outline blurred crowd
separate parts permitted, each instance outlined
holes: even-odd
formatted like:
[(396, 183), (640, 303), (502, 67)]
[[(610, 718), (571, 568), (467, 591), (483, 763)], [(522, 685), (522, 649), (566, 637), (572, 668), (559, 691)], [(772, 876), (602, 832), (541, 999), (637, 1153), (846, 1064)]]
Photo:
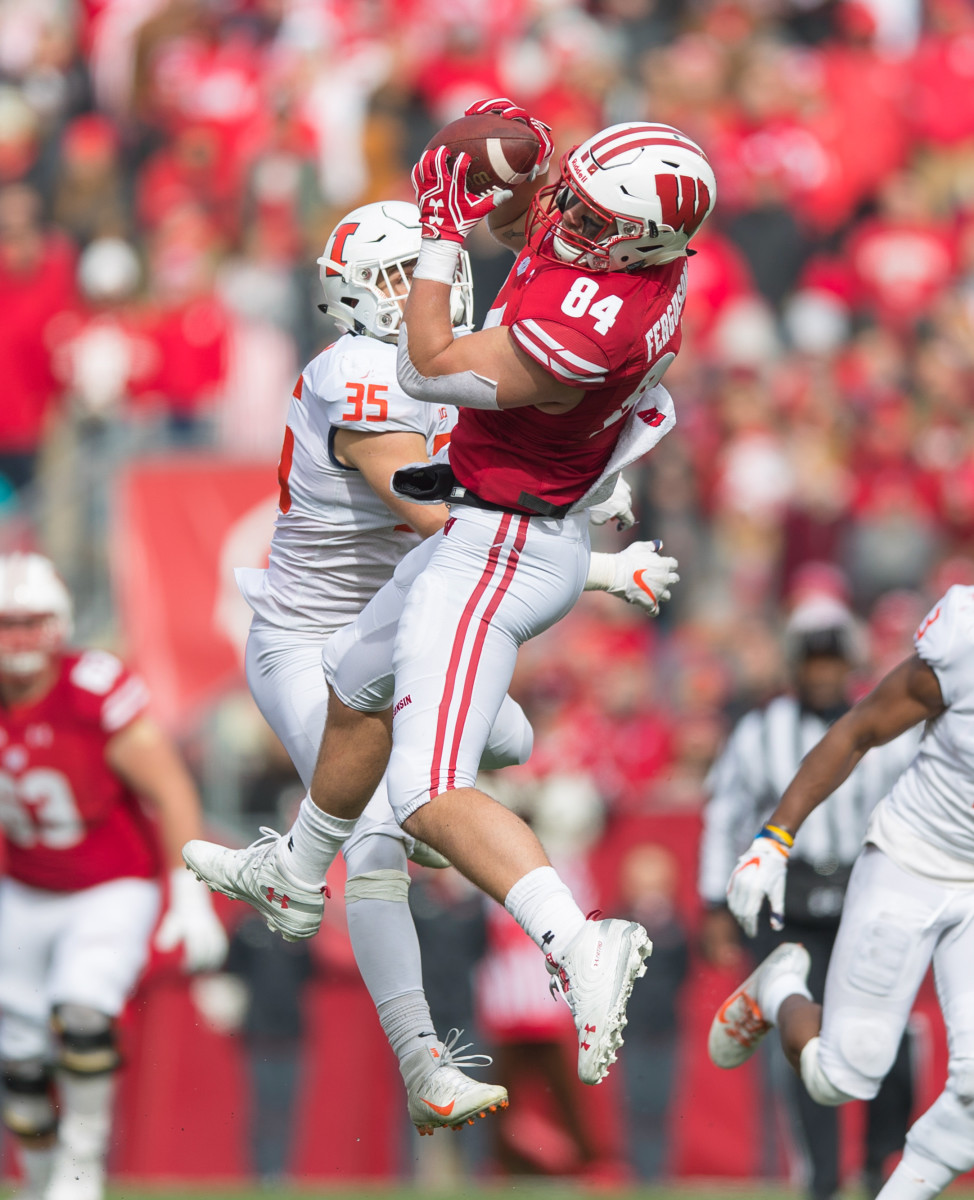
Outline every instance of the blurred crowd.
[[(717, 210), (694, 243), (682, 351), (664, 381), (676, 400), (678, 427), (632, 475), (640, 537), (659, 537), (680, 562), (681, 584), (655, 624), (605, 597), (590, 597), (554, 632), (525, 647), (515, 686), (537, 729), (534, 760), (506, 784), (512, 802), (564, 833), (564, 806), (551, 813), (558, 778), (575, 785), (573, 848), (593, 846), (614, 819), (702, 807), (707, 772), (736, 717), (786, 686), (780, 631), (790, 607), (818, 591), (845, 601), (860, 618), (870, 646), (861, 688), (907, 653), (914, 626), (950, 582), (974, 582), (974, 13), (970, 0), (240, 0), (0, 0), (0, 545), (31, 543), (53, 556), (78, 598), (82, 634), (117, 637), (106, 550), (116, 474), (141, 455), (201, 451), (275, 463), (293, 378), (334, 333), (318, 311), (316, 259), (335, 220), (356, 204), (411, 197), (408, 170), (432, 133), (480, 96), (509, 95), (553, 126), (558, 155), (610, 122), (643, 118), (677, 125), (706, 148), (718, 178)], [(505, 275), (510, 257), (479, 232), (471, 240), (479, 318)], [(599, 548), (618, 549), (624, 535), (601, 531)], [(666, 861), (664, 898), (676, 893)]]

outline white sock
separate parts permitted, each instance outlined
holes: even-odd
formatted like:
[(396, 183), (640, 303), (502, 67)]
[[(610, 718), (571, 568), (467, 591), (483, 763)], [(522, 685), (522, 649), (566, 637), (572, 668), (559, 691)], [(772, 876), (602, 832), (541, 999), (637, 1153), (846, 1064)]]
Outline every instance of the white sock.
[(784, 1000), (793, 995), (800, 995), (811, 1000), (811, 993), (798, 974), (785, 974), (770, 979), (766, 985), (760, 989), (758, 1001), (764, 1019), (773, 1025), (777, 1024), (778, 1013)]
[(404, 1061), (417, 1050), (434, 1048), (439, 1041), (424, 993), (420, 991), (399, 996), (377, 1005), (377, 1012), (385, 1034), (402, 1068)]
[(907, 1145), (902, 1159), (878, 1195), (876, 1200), (934, 1200), (959, 1173), (943, 1164), (934, 1162), (918, 1154)]
[(282, 838), (277, 851), (277, 865), (295, 884), (315, 889), (324, 884), (328, 869), (355, 827), (356, 821), (334, 817), (326, 813), (315, 804), (308, 792), (302, 800), (296, 819), (290, 831)]
[(88, 1161), (94, 1160), (103, 1161), (107, 1153), (111, 1123), (115, 1081), (115, 1074), (83, 1075), (65, 1071), (58, 1071), (59, 1114), (58, 1145), (72, 1156)]
[(574, 900), (569, 889), (560, 879), (553, 867), (547, 866), (534, 869), (520, 879), (510, 890), (505, 899), (505, 907), (531, 939), (548, 955), (559, 963), (568, 945), (585, 925), (585, 917)]
[(50, 1177), (54, 1150), (53, 1145), (40, 1148), (29, 1145), (18, 1139), (20, 1161), (24, 1177), (24, 1191), (31, 1197), (41, 1197)]

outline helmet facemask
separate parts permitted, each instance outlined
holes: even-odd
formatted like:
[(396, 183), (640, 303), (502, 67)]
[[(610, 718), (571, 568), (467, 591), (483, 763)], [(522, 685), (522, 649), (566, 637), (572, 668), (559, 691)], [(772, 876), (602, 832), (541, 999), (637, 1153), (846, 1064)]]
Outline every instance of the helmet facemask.
[(19, 676), (31, 675), (43, 671), (70, 636), (72, 625), (72, 607), (69, 593), (48, 560), (37, 554), (12, 554), (0, 557), (0, 673)]
[[(325, 301), (319, 308), (354, 332), (389, 342), (396, 342), (412, 274), (421, 244), (421, 230), (416, 206), (399, 201), (374, 203), (353, 211), (337, 226), (318, 262)], [(462, 251), (451, 295), (451, 318), (454, 326), (471, 325), (473, 318), (472, 274), (468, 255)]]
[(66, 640), (67, 628), (62, 618), (55, 614), (25, 614), (21, 616), (10, 614), (0, 614), (0, 674), (23, 676), (37, 674), (45, 669), (53, 655), (58, 652)]
[(712, 210), (717, 191), (713, 174), (702, 150), (684, 135), (668, 126), (631, 122), (605, 129), (563, 156), (559, 181), (536, 194), (528, 217), (528, 238), (534, 250), (542, 256), (592, 271), (634, 271), (646, 266), (664, 265), (687, 255), (689, 240)]
[[(329, 313), (341, 323), (350, 324), (354, 331), (384, 340), (395, 341), (409, 289), (409, 281), (416, 261), (415, 257), (409, 259), (381, 260), (359, 260), (345, 268), (323, 259), (318, 261), (341, 270), (341, 283), (338, 300), (319, 305), (322, 310)], [(351, 310), (351, 321), (343, 311), (344, 307)]]
[[(658, 239), (659, 231), (654, 222), (645, 223), (637, 218), (621, 217), (600, 206), (571, 180), (563, 175), (558, 182), (540, 190), (532, 202), (528, 223), (528, 239), (534, 248), (547, 257), (593, 271), (604, 272), (615, 269), (637, 269), (645, 265), (645, 259), (633, 249), (631, 264), (614, 265), (616, 261), (625, 255), (624, 244)], [(577, 214), (574, 219), (578, 223), (572, 228), (572, 214)]]

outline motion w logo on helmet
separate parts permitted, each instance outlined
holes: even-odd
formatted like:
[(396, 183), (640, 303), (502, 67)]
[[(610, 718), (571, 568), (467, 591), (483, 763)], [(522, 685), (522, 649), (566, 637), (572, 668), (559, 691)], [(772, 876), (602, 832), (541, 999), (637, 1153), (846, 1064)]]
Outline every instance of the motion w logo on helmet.
[(674, 230), (683, 229), (687, 239), (693, 235), (704, 219), (710, 209), (711, 197), (707, 186), (702, 180), (686, 175), (656, 174), (655, 181), (661, 208), (662, 223)]

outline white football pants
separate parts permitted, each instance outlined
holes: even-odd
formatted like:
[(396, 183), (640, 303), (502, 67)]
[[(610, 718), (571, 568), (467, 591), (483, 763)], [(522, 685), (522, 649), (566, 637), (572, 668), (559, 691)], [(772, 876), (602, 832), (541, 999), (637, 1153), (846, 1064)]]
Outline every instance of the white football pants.
[(426, 564), (410, 586), (398, 627), (394, 650), (393, 748), (387, 776), (391, 803), (400, 822), (442, 791), (473, 786), (490, 733), (504, 702), (520, 645), (564, 617), (582, 592), (589, 568), (588, 513), (557, 520), (457, 507)]
[(160, 911), (161, 891), (157, 880), (122, 878), (75, 892), (57, 893), (28, 887), (12, 879), (0, 880), (0, 1057), (5, 1062), (51, 1057), (49, 1020), (54, 1006), (67, 1003), (89, 1007), (111, 1017), (119, 1016), (149, 957), (149, 939)]
[[(404, 558), (391, 581), (384, 585), (356, 621), (333, 634), (317, 636), (287, 631), (254, 616), (246, 645), (245, 665), (247, 682), (257, 706), (286, 749), (306, 788), (310, 785), (327, 716), (327, 680), (331, 680), (336, 661), (342, 661), (355, 679), (352, 691), (362, 690), (369, 699), (351, 707), (381, 710), (390, 706), (393, 698), (393, 652), (400, 616), (412, 581), (431, 556), (441, 536), (425, 540)], [(526, 762), (532, 747), (533, 733), (522, 708), (508, 696), (504, 696), (487, 740), (482, 765), (485, 770)], [(350, 869), (363, 839), (375, 834), (397, 838), (404, 843), (407, 855), (412, 854), (414, 841), (398, 824), (389, 804), (386, 781), (384, 777), (342, 850)], [(336, 685), (336, 692), (344, 701), (348, 691)]]
[(931, 960), (949, 1043), (948, 1082), (942, 1095), (908, 1132), (907, 1145), (927, 1158), (961, 1172), (974, 1167), (974, 889), (952, 888), (918, 877), (900, 868), (876, 847), (867, 846), (856, 862), (844, 902), (841, 924), (827, 973), (818, 1063), (831, 1085), (860, 1100), (873, 1097), (892, 1064), (918, 990)]

